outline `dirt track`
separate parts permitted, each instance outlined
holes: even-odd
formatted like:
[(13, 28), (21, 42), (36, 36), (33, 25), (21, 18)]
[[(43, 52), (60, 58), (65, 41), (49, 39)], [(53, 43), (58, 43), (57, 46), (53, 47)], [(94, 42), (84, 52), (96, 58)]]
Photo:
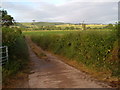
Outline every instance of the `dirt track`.
[[(88, 75), (87, 75), (84, 73), (68, 65), (63, 62), (57, 57), (49, 53), (44, 51), (30, 40), (30, 38), (28, 38), (26, 39), (28, 44), (29, 48), (30, 59), (32, 63), (31, 69), (32, 69), (30, 76), (29, 74), (29, 79), (28, 84), (29, 82), (29, 88), (100, 88), (111, 87), (109, 86), (104, 83), (98, 82), (97, 80), (93, 79)], [(36, 48), (45, 54), (46, 54), (47, 58), (43, 58), (41, 59), (38, 57), (37, 56), (33, 51), (31, 47), (34, 46), (34, 48)]]

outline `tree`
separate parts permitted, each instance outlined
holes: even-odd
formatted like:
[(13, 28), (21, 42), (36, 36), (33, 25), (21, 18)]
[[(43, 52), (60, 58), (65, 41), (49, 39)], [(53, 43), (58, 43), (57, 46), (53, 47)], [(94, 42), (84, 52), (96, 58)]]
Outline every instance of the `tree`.
[(10, 14), (9, 16), (6, 10), (0, 10), (0, 13), (2, 13), (1, 25), (4, 26), (9, 26), (14, 24), (15, 22), (14, 23), (14, 19)]

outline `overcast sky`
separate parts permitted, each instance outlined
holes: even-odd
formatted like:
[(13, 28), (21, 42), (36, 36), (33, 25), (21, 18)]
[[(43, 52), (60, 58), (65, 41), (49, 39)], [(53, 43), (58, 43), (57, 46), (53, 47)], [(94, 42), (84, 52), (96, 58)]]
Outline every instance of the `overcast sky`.
[(17, 22), (32, 22), (30, 21), (35, 20), (38, 22), (60, 22), (79, 23), (83, 21), (84, 21), (87, 23), (116, 23), (114, 22), (118, 21), (118, 1), (120, 0), (6, 0), (2, 1), (2, 8), (3, 8), (8, 11), (8, 14), (12, 15)]

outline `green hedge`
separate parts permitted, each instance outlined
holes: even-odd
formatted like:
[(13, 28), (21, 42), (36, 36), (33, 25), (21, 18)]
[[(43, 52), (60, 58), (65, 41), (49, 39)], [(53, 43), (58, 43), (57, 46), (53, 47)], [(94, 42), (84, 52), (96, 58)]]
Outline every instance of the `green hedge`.
[[(97, 72), (106, 70), (112, 72), (111, 74), (112, 76), (116, 76), (120, 75), (120, 73), (118, 69), (118, 61), (120, 60), (116, 60), (119, 58), (114, 58), (112, 55), (115, 53), (112, 51), (116, 51), (117, 53), (118, 46), (116, 33), (113, 29), (113, 31), (83, 31), (74, 33), (66, 34), (61, 36), (56, 34), (57, 35), (53, 34), (35, 35), (31, 35), (33, 41), (42, 47), (43, 49), (52, 51), (57, 54), (59, 54), (65, 56), (70, 59), (73, 59), (78, 61), (78, 63), (81, 62), (85, 64), (88, 67), (92, 69), (99, 71)], [(117, 54), (114, 56), (117, 57)]]
[(3, 27), (2, 30), (2, 45), (4, 46), (8, 46), (8, 50), (9, 60), (8, 60), (9, 62), (4, 65), (2, 69), (3, 73), (3, 80), (8, 77), (12, 75), (17, 73), (18, 72), (22, 69), (24, 68), (28, 61), (28, 55), (29, 57), (27, 45), (20, 29), (16, 28)]

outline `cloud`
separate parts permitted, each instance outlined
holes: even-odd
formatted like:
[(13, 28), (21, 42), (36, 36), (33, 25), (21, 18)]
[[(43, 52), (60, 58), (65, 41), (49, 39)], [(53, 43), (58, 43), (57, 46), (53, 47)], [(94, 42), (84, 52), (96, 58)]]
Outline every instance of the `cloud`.
[[(87, 23), (96, 23), (94, 22), (101, 23), (113, 23), (118, 20), (118, 6), (117, 2), (97, 2), (94, 0), (94, 2), (80, 2), (83, 0), (62, 0), (61, 3), (57, 2), (54, 2), (57, 0), (52, 0), (51, 4), (50, 1), (46, 0), (39, 0), (39, 2), (5, 2), (3, 4), (3, 9), (4, 7), (7, 11), (8, 9), (9, 14), (13, 15), (14, 19), (21, 22), (29, 22), (33, 20), (34, 18), (36, 21), (40, 21), (47, 22), (45, 21), (54, 22), (65, 22), (78, 23), (83, 21), (83, 20)], [(24, 0), (27, 1), (34, 1), (32, 0)]]
[(42, 2), (40, 1), (47, 2), (55, 2), (53, 3), (57, 2), (59, 3), (63, 2), (61, 3), (66, 2), (119, 2), (119, 0), (5, 0), (2, 2)]

